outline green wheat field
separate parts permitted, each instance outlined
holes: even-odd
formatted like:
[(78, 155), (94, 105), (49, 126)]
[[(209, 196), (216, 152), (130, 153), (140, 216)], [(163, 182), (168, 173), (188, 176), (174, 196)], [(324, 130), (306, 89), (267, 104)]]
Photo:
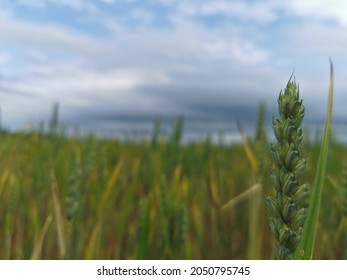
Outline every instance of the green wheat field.
[[(260, 104), (254, 133), (246, 136), (240, 131), (243, 139), (241, 143), (226, 145), (211, 142), (208, 137), (205, 141), (182, 144), (184, 122), (182, 117), (176, 120), (169, 135), (163, 138), (160, 134), (160, 120), (155, 121), (152, 139), (139, 141), (108, 139), (101, 139), (92, 135), (88, 137), (67, 137), (60, 128), (57, 117), (57, 106), (53, 112), (48, 133), (42, 133), (38, 130), (24, 133), (7, 133), (3, 131), (0, 135), (0, 259), (232, 259), (274, 259), (274, 239), (269, 226), (269, 212), (264, 198), (274, 193), (269, 171), (271, 160), (269, 139), (265, 132), (265, 104)], [(335, 140), (332, 132), (317, 225), (313, 259), (347, 259), (347, 233), (346, 229), (347, 211), (347, 147)], [(317, 133), (317, 137), (307, 137), (304, 131), (300, 154), (307, 159), (307, 166), (300, 179), (311, 188), (315, 178), (323, 134)]]

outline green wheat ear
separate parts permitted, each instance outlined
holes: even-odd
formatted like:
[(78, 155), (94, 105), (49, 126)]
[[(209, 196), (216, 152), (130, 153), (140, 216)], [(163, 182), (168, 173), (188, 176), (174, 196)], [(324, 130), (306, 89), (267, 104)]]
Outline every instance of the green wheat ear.
[(279, 119), (273, 117), (272, 124), (277, 143), (271, 145), (272, 165), (270, 168), (270, 176), (275, 189), (275, 197), (267, 196), (266, 201), (271, 213), (270, 222), (270, 228), (275, 238), (275, 242), (274, 246), (276, 259), (292, 259), (293, 254), (301, 239), (302, 230), (307, 213), (308, 184), (299, 185), (299, 179), (306, 166), (306, 159), (300, 156), (299, 146), (302, 140), (302, 131), (301, 124), (304, 116), (305, 110), (299, 97), (299, 89), (295, 82), (290, 79), (287, 84), (285, 90), (279, 93), (278, 103)]

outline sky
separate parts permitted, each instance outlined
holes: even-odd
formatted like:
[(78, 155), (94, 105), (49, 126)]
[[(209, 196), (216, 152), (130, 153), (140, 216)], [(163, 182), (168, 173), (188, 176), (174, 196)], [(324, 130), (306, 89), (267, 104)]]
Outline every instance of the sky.
[(261, 1), (186, 0), (0, 0), (0, 101), (2, 126), (14, 131), (35, 127), (41, 121), (48, 121), (54, 104), (59, 103), (60, 120), (69, 128), (77, 127), (82, 130), (111, 135), (117, 135), (131, 132), (150, 133), (156, 117), (160, 117), (164, 128), (169, 128), (177, 116), (185, 116), (185, 134), (192, 137), (215, 136), (222, 133), (231, 140), (239, 137), (236, 127), (236, 120), (240, 121), (248, 131), (254, 130), (259, 102), (266, 102), (268, 129), (273, 113), (277, 114), (277, 99), (279, 91), (284, 88), (293, 71), (306, 109), (304, 126), (323, 128), (325, 116), (329, 83), (329, 57), (333, 61), (335, 73), (334, 128), (339, 135), (347, 134), (347, 16), (347, 1), (294, 0), (290, 1), (265, 0)]

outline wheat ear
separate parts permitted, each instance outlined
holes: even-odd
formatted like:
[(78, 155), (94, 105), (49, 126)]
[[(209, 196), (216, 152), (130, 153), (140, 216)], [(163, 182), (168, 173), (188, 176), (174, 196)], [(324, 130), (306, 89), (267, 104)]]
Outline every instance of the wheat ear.
[(299, 97), (299, 90), (297, 84), (290, 79), (287, 84), (286, 88), (279, 93), (278, 103), (279, 119), (272, 118), (272, 122), (274, 132), (277, 142), (271, 145), (272, 164), (270, 168), (270, 174), (273, 185), (275, 189), (275, 196), (269, 196), (265, 199), (270, 210), (270, 228), (275, 238), (275, 242), (274, 246), (276, 259), (292, 259), (294, 252), (300, 241), (302, 230), (307, 213), (307, 206), (308, 188), (307, 184), (299, 185), (299, 179), (306, 166), (307, 159), (300, 157), (299, 147), (303, 137), (301, 124), (305, 113), (305, 109)]

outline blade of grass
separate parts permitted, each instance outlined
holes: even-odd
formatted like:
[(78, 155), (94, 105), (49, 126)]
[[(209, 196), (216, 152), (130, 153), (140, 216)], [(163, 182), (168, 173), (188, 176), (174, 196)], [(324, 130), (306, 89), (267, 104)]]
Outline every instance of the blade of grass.
[(337, 231), (336, 229), (335, 238), (335, 242), (338, 242), (343, 239), (343, 237), (347, 232), (347, 217), (343, 217), (340, 223), (339, 224)]
[(258, 184), (254, 184), (254, 185), (235, 197), (230, 200), (221, 207), (221, 211), (224, 212), (232, 209), (241, 202), (248, 198), (252, 196), (261, 190), (261, 186), (262, 187), (260, 183), (256, 183)]
[(201, 210), (197, 204), (195, 202), (192, 206), (192, 219), (193, 225), (197, 236), (201, 241), (203, 238), (203, 232), (204, 228), (202, 214), (201, 215)]
[(108, 181), (105, 189), (102, 194), (98, 207), (97, 212), (99, 218), (102, 217), (104, 209), (107, 204), (108, 199), (116, 183), (123, 165), (123, 161), (121, 159), (115, 167)]
[(66, 250), (66, 246), (64, 230), (64, 218), (63, 216), (61, 202), (59, 194), (57, 181), (55, 173), (53, 169), (51, 171), (51, 187), (53, 198), (54, 210), (57, 229), (58, 235), (58, 239), (60, 255), (60, 258), (63, 259), (65, 258)]
[(209, 196), (211, 201), (213, 205), (217, 208), (220, 206), (220, 200), (216, 178), (214, 168), (213, 170), (212, 165), (211, 163), (210, 172), (210, 179), (208, 191)]
[(261, 214), (261, 204), (263, 196), (262, 195), (262, 189), (260, 184), (258, 184), (258, 188), (254, 195), (249, 196), (249, 201), (248, 205), (249, 209), (248, 233), (249, 245), (247, 251), (247, 258), (250, 260), (255, 260), (260, 259), (261, 254), (262, 242), (258, 241), (263, 239), (261, 238), (264, 233), (260, 230), (261, 218), (260, 220)]
[(44, 225), (40, 233), (39, 238), (35, 243), (34, 248), (32, 254), (30, 258), (32, 260), (39, 260), (41, 257), (41, 253), (43, 242), (49, 227), (53, 219), (54, 218), (50, 215), (49, 215), (46, 220)]
[(95, 259), (95, 253), (101, 229), (101, 220), (99, 220), (93, 229), (90, 237), (87, 244), (84, 256), (84, 259), (89, 260)]
[(138, 158), (133, 163), (131, 174), (132, 179), (130, 183), (127, 191), (124, 196), (123, 203), (121, 206), (122, 210), (118, 226), (117, 232), (120, 242), (119, 246), (116, 246), (114, 254), (114, 259), (121, 259), (123, 251), (123, 246), (122, 241), (127, 239), (127, 229), (128, 231), (127, 225), (131, 212), (134, 207), (133, 202), (136, 195), (136, 191), (138, 186), (139, 177), (139, 173), (141, 162)]
[(106, 187), (103, 192), (97, 209), (97, 219), (92, 231), (90, 238), (89, 238), (87, 247), (85, 253), (85, 259), (93, 259), (97, 250), (97, 244), (101, 233), (102, 223), (102, 219), (111, 193), (115, 186), (117, 181), (123, 165), (123, 161), (121, 159), (115, 167), (110, 177), (107, 182)]
[(295, 253), (294, 258), (297, 259), (312, 259), (316, 236), (319, 212), (326, 169), (329, 147), (329, 143), (331, 132), (332, 111), (333, 103), (334, 82), (333, 77), (333, 65), (330, 60), (330, 82), (328, 102), (327, 113), (325, 127), (324, 137), (322, 141), (318, 162), (311, 198), (306, 221), (303, 231), (302, 239)]
[(138, 235), (138, 246), (137, 259), (141, 260), (148, 259), (149, 257), (149, 248), (150, 250), (149, 243), (150, 221), (150, 205), (147, 200), (148, 199), (141, 199), (140, 202), (140, 212), (139, 210), (140, 219), (139, 230)]
[(238, 129), (242, 139), (242, 144), (247, 158), (251, 167), (252, 172), (256, 172), (258, 169), (258, 163), (254, 154), (248, 142), (247, 136), (245, 134), (243, 130), (243, 128), (240, 121), (237, 120), (236, 122), (237, 126)]

